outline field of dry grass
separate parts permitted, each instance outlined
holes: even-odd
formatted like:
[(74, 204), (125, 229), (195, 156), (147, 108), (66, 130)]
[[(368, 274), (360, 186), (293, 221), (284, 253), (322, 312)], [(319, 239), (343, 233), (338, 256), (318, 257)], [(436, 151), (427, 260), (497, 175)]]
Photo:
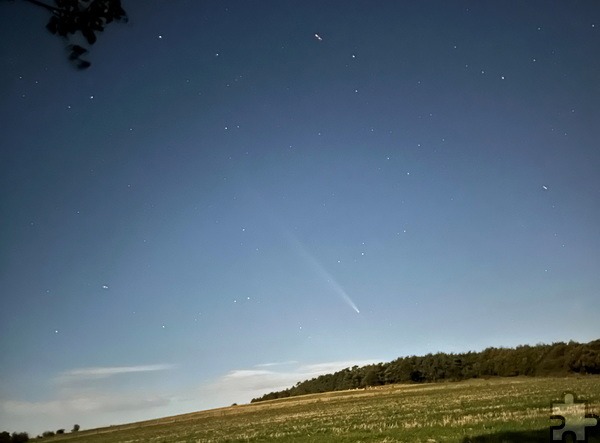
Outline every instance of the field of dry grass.
[[(589, 412), (600, 415), (600, 376), (560, 378), (503, 378), (484, 380), (472, 380), (451, 383), (394, 385), (368, 389), (310, 395), (217, 409), (133, 424), (80, 432), (75, 435), (67, 435), (41, 440), (50, 442), (113, 443), (213, 443), (236, 442), (375, 442), (384, 443), (407, 442), (486, 442), (549, 441), (550, 425), (559, 423), (550, 419), (552, 402), (561, 399), (564, 392), (572, 392), (589, 402)], [(590, 441), (600, 441), (597, 425)]]

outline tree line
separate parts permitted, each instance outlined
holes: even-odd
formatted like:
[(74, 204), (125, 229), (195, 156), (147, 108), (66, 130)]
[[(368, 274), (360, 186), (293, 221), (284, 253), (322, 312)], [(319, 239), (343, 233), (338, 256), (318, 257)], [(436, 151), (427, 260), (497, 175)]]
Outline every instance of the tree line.
[(567, 342), (559, 342), (551, 344), (524, 345), (513, 348), (500, 348), (490, 347), (480, 352), (428, 354), (424, 356), (411, 356), (398, 358), (390, 362), (349, 368), (330, 374), (322, 375), (309, 380), (299, 382), (293, 387), (280, 391), (268, 393), (251, 401), (255, 402), (315, 393), (362, 388), (398, 383), (416, 383), (446, 381), (455, 381), (483, 377), (544, 376), (562, 376), (572, 374), (600, 374), (600, 339), (587, 343)]
[(0, 432), (0, 443), (24, 443), (29, 441), (29, 435), (25, 432), (19, 432), (21, 433), (13, 432), (12, 436), (9, 432), (3, 431), (5, 432)]
[[(0, 443), (27, 443), (30, 439), (28, 432), (13, 432), (12, 435), (9, 432), (5, 431), (0, 433)], [(57, 435), (65, 434), (65, 429), (60, 429), (55, 432), (51, 431), (45, 431), (42, 435), (38, 435), (36, 439), (40, 439)], [(70, 432), (74, 433), (80, 431), (80, 426), (77, 424), (75, 424)]]

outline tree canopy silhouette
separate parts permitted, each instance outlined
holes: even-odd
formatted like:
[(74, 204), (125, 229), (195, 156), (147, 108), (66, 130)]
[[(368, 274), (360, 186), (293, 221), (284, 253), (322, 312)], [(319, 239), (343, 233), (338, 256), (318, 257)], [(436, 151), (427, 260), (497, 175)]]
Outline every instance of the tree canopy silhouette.
[(312, 379), (299, 382), (294, 386), (285, 390), (268, 393), (258, 398), (252, 399), (253, 402), (283, 398), (300, 395), (377, 386), (398, 383), (414, 383), (462, 380), (481, 377), (544, 376), (565, 376), (573, 374), (600, 374), (600, 339), (582, 344), (572, 341), (568, 343), (559, 342), (548, 345), (540, 344), (533, 346), (525, 345), (514, 348), (488, 348), (482, 351), (456, 354), (439, 353), (422, 356), (412, 356), (402, 357), (387, 363), (382, 363), (360, 367), (356, 366), (330, 374), (321, 375)]
[(97, 33), (102, 32), (108, 24), (114, 21), (126, 22), (128, 18), (126, 13), (121, 4), (121, 0), (54, 0), (54, 5), (37, 0), (23, 0), (29, 3), (45, 9), (52, 14), (46, 27), (52, 34), (66, 38), (69, 51), (69, 59), (79, 69), (86, 69), (92, 64), (81, 57), (89, 51), (79, 44), (74, 43), (72, 39), (75, 34), (80, 32), (90, 46), (97, 41)]

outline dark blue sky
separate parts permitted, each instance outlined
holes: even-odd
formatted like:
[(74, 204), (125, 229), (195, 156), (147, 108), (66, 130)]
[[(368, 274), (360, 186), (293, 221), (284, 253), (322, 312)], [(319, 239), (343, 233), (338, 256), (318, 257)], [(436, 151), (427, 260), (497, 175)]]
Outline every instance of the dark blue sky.
[(390, 360), (401, 355), (477, 350), (492, 346), (598, 338), (600, 270), (600, 5), (597, 1), (463, 2), (157, 1), (123, 1), (131, 22), (110, 25), (90, 51), (91, 69), (77, 72), (68, 64), (63, 43), (45, 31), (47, 13), (22, 1), (0, 3), (0, 271), (0, 429), (40, 431), (79, 424), (85, 427), (155, 417), (244, 401), (319, 373), (363, 362)]

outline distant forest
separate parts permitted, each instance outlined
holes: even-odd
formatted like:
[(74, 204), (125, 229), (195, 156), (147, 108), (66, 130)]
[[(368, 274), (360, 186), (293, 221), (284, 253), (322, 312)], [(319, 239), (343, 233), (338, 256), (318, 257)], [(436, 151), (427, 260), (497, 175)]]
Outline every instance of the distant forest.
[(446, 381), (455, 381), (483, 377), (544, 376), (563, 376), (573, 374), (600, 374), (600, 339), (583, 344), (572, 341), (568, 343), (560, 342), (548, 345), (540, 344), (533, 346), (525, 345), (514, 348), (488, 348), (480, 352), (472, 352), (457, 354), (438, 353), (421, 356), (412, 356), (399, 358), (390, 362), (349, 368), (330, 374), (323, 375), (306, 381), (299, 382), (294, 386), (285, 390), (266, 394), (251, 401), (256, 402), (308, 394), (370, 387), (398, 383), (416, 383)]

